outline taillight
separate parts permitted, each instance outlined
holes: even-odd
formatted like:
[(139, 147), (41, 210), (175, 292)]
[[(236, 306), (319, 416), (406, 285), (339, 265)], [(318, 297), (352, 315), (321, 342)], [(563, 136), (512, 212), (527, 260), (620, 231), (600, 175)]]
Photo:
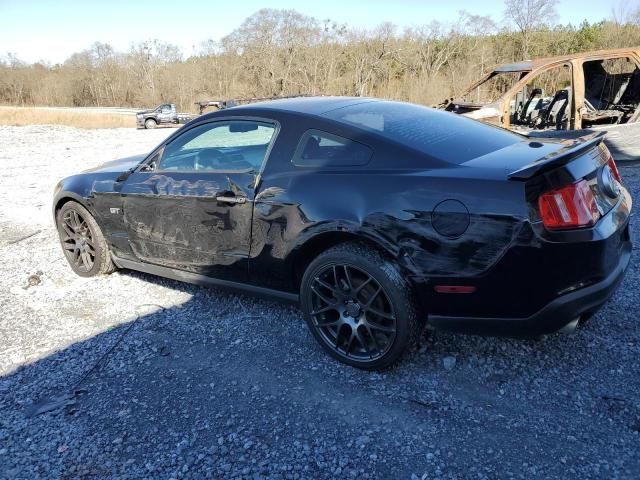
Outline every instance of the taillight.
[(601, 155), (607, 158), (607, 163), (613, 174), (616, 180), (621, 183), (621, 177), (618, 169), (614, 159), (610, 151), (607, 147), (603, 141), (598, 146), (601, 152)]
[(621, 177), (618, 169), (613, 157), (610, 155), (607, 163), (611, 170), (616, 180), (620, 183), (621, 183)]
[(584, 179), (560, 189), (554, 190), (544, 193), (539, 197), (538, 204), (540, 213), (544, 226), (549, 229), (569, 229), (589, 226), (595, 224), (600, 217), (595, 198), (587, 182)]

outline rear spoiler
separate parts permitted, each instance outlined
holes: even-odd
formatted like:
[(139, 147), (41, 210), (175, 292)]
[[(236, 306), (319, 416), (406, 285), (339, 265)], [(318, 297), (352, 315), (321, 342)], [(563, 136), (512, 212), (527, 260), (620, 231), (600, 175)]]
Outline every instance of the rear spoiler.
[(528, 180), (534, 176), (557, 167), (567, 164), (572, 160), (590, 150), (602, 142), (607, 132), (600, 132), (581, 137), (563, 148), (526, 166), (512, 172), (507, 176), (511, 180)]

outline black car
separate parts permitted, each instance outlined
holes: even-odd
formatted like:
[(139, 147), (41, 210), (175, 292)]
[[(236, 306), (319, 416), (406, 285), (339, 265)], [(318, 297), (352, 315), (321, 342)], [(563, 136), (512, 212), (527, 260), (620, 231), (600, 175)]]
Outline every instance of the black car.
[(233, 287), (300, 303), (312, 334), (332, 356), (355, 367), (378, 370), (394, 363), (426, 327), (500, 335), (538, 335), (571, 328), (594, 313), (607, 300), (621, 280), (630, 258), (629, 220), (632, 201), (600, 136), (574, 141), (537, 141), (453, 114), (411, 104), (360, 98), (323, 97), (282, 100), (231, 108), (201, 116), (174, 133), (148, 155), (117, 161), (62, 180), (55, 189), (54, 213), (64, 253), (76, 274), (90, 276), (124, 268), (200, 284)]

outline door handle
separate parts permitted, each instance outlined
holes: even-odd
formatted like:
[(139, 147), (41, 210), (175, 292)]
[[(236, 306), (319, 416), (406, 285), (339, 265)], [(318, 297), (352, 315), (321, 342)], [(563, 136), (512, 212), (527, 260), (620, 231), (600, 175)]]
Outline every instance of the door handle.
[(247, 201), (246, 197), (228, 196), (217, 196), (216, 199), (219, 202), (224, 203), (239, 204), (243, 204)]

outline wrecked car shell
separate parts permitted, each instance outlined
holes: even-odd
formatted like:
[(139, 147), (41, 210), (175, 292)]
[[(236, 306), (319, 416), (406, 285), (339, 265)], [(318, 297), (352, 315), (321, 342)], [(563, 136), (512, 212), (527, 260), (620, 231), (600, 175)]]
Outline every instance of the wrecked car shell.
[[(640, 160), (640, 48), (623, 48), (537, 59), (498, 66), (467, 88), (457, 100), (449, 99), (437, 107), (471, 118), (498, 125), (532, 137), (557, 138), (575, 138), (594, 132), (607, 131), (606, 143), (616, 160)], [(483, 89), (499, 93), (498, 98), (481, 99)], [(544, 84), (552, 89), (546, 92), (540, 86)]]

